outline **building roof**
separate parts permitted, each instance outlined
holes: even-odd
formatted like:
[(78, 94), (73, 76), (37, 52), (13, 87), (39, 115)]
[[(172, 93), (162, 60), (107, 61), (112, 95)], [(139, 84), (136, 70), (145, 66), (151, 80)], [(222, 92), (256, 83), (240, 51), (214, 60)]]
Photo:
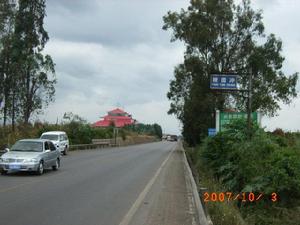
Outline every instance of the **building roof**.
[(107, 115), (103, 117), (103, 119), (108, 120), (132, 120), (132, 118), (128, 116), (117, 116), (111, 115)]
[(126, 112), (118, 108), (115, 109), (108, 112), (110, 113), (117, 114), (127, 113)]
[(101, 118), (103, 118), (103, 119), (96, 122), (91, 126), (96, 127), (107, 127), (114, 123), (114, 126), (119, 127), (123, 127), (127, 125), (130, 125), (135, 123), (135, 120), (126, 112), (119, 108), (116, 108), (116, 109), (109, 111), (108, 114)]
[(133, 124), (134, 123), (133, 121), (125, 120), (101, 120), (96, 122), (91, 126), (96, 127), (109, 127), (113, 122), (115, 127), (123, 127), (127, 125)]

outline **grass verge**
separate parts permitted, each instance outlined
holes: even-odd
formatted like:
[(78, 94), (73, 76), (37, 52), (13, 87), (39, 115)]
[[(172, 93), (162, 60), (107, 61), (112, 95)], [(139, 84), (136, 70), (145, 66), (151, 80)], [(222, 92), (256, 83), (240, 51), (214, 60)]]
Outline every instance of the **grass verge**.
[[(243, 220), (241, 215), (238, 209), (235, 204), (230, 201), (218, 202), (214, 202), (211, 201), (203, 203), (214, 225), (247, 225), (247, 223)], [(211, 193), (215, 192), (216, 193), (226, 192), (227, 190), (223, 187), (221, 183), (214, 179), (212, 173), (199, 159), (197, 152), (194, 148), (189, 148), (185, 147), (187, 157), (194, 174), (195, 179), (199, 186), (206, 189), (206, 192)], [(203, 201), (204, 198), (203, 193), (200, 194), (203, 196), (200, 196)]]

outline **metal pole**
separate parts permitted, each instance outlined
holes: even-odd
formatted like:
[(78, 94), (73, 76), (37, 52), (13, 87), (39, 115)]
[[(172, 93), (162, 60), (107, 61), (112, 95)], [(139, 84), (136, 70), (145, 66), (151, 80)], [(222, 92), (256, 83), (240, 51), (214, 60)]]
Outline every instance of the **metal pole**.
[(114, 126), (113, 130), (114, 136), (114, 144), (116, 147), (116, 128)]
[(216, 110), (216, 119), (215, 117), (216, 121), (216, 132), (217, 134), (220, 130), (220, 110)]
[(116, 129), (116, 146), (118, 146), (118, 133), (119, 129), (117, 127)]

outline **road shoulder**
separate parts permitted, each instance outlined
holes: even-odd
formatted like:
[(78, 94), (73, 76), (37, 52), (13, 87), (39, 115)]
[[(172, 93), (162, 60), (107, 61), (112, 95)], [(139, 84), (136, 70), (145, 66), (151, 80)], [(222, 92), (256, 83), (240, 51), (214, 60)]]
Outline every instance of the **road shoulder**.
[(195, 201), (193, 195), (192, 187), (188, 172), (185, 163), (184, 155), (179, 143), (177, 147), (171, 154), (154, 183), (142, 202), (129, 224), (132, 225), (195, 225), (199, 224), (199, 222)]

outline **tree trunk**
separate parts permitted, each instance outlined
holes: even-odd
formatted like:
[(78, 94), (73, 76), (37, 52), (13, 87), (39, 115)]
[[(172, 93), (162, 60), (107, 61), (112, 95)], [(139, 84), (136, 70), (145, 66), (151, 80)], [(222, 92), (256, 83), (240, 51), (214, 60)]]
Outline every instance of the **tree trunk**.
[(3, 126), (6, 126), (8, 113), (9, 101), (9, 87), (6, 86), (8, 86), (7, 82), (4, 82), (5, 87), (4, 88), (4, 101), (3, 116)]
[(25, 89), (26, 95), (24, 111), (24, 123), (27, 124), (29, 123), (30, 109), (31, 106), (30, 101), (30, 71), (29, 73), (30, 69), (28, 65), (27, 71), (28, 70), (26, 74), (26, 91)]
[(13, 91), (12, 98), (12, 130), (14, 133), (15, 129), (15, 91)]
[(7, 107), (5, 103), (6, 103), (6, 98), (3, 99), (5, 99), (4, 102), (5, 100), (3, 111), (3, 126), (6, 126), (7, 114)]

